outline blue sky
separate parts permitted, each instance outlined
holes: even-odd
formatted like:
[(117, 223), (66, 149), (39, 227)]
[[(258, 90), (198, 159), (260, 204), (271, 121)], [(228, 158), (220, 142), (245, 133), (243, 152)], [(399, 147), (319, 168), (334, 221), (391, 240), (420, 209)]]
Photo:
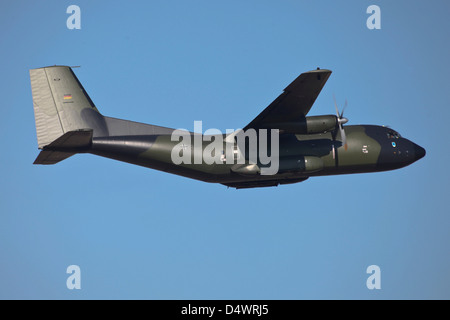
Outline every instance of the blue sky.
[[(310, 299), (450, 299), (449, 268), (450, 220), (447, 204), (449, 180), (448, 122), (449, 116), (449, 3), (442, 1), (353, 1), (57, 1), (2, 1), (0, 5), (1, 60), (0, 89), (2, 98), (0, 123), (2, 151), (0, 163), (0, 298), (5, 299)], [(346, 114), (350, 124), (387, 124), (427, 150), (426, 157), (406, 168), (383, 173), (312, 178), (302, 184), (238, 191), (89, 155), (78, 155), (53, 166), (31, 165), (38, 154), (28, 69), (56, 64), (82, 66), (74, 71), (103, 115), (171, 127), (193, 129), (194, 120), (203, 120), (203, 128), (233, 129), (245, 126), (274, 99), (300, 73), (320, 67), (334, 70), (309, 115), (334, 114), (333, 92), (340, 103), (348, 99)], [(81, 267), (81, 290), (66, 289), (66, 267), (74, 264)], [(375, 264), (381, 268), (381, 290), (366, 289), (366, 267)], [(381, 30), (368, 30), (366, 8), (374, 3), (381, 7)], [(68, 30), (66, 8), (73, 3), (81, 8), (81, 30)]]

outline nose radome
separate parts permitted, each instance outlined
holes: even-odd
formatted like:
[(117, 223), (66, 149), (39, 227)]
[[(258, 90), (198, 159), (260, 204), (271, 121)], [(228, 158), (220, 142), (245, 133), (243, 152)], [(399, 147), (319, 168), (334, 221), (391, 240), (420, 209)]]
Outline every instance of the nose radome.
[(422, 158), (426, 155), (426, 150), (420, 146), (416, 144), (414, 144), (415, 159), (416, 161)]

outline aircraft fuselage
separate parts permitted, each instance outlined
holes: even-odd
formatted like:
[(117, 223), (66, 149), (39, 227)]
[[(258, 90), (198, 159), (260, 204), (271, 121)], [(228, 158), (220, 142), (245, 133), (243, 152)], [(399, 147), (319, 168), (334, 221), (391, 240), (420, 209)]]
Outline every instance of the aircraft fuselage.
[[(171, 140), (171, 134), (157, 135), (148, 135), (93, 137), (92, 148), (86, 151), (93, 154), (187, 177), (207, 182), (218, 183), (245, 188), (246, 184), (251, 187), (253, 182), (257, 182), (260, 186), (263, 181), (269, 186), (297, 182), (305, 180), (309, 177), (331, 175), (376, 172), (397, 169), (411, 164), (425, 155), (425, 150), (411, 141), (402, 137), (395, 131), (386, 127), (370, 125), (350, 125), (345, 127), (348, 147), (346, 151), (338, 136), (333, 138), (333, 132), (300, 135), (290, 134), (279, 134), (279, 166), (277, 174), (271, 175), (263, 175), (252, 172), (236, 172), (232, 170), (235, 164), (219, 163), (207, 164), (203, 162), (199, 164), (192, 163), (175, 165), (172, 158), (172, 151), (179, 142)], [(204, 141), (201, 145), (202, 153), (209, 143)], [(304, 160), (311, 162), (317, 161), (315, 165), (308, 167)], [(244, 162), (248, 165), (248, 153)], [(227, 145), (223, 145), (223, 154)], [(192, 144), (188, 148), (195, 148)], [(201, 139), (208, 141), (212, 139)]]

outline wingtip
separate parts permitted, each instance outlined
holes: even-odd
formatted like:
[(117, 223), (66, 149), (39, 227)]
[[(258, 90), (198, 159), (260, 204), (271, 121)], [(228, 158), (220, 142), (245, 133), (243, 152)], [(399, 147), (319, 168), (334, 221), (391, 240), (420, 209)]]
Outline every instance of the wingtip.
[(317, 69), (306, 72), (307, 73), (332, 73), (332, 71), (328, 69), (324, 69), (318, 68)]

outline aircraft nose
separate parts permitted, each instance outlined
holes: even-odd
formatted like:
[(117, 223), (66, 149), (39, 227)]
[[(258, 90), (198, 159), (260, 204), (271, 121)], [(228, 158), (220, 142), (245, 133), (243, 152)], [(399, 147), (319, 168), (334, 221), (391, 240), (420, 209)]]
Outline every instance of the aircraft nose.
[(426, 155), (426, 150), (420, 146), (416, 144), (414, 144), (415, 161), (416, 161), (422, 158)]

